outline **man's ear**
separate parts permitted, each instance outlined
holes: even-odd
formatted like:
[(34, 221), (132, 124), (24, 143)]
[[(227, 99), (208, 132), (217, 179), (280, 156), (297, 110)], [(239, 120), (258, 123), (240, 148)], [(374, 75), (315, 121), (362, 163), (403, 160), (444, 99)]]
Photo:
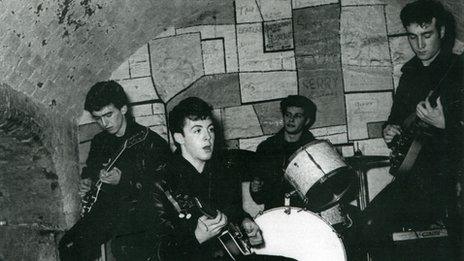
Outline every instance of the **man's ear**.
[(441, 26), (440, 29), (440, 37), (442, 40), (445, 35), (445, 30), (446, 32), (445, 26)]
[(309, 117), (306, 118), (305, 126), (307, 127), (311, 121), (311, 118)]
[(128, 109), (127, 105), (123, 105), (120, 110), (123, 115), (125, 115), (127, 113)]
[(179, 144), (184, 144), (184, 136), (180, 133), (177, 132), (173, 134), (173, 137), (176, 143), (177, 142)]

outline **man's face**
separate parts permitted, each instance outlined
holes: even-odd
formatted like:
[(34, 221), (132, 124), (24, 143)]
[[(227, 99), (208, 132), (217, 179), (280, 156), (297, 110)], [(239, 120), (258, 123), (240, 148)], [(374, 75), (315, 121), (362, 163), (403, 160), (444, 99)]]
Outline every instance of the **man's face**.
[(435, 58), (438, 54), (440, 50), (441, 44), (441, 39), (444, 35), (444, 26), (439, 31), (436, 27), (436, 19), (432, 17), (432, 23), (420, 25), (416, 23), (412, 23), (406, 27), (408, 34), (408, 38), (410, 45), (414, 52), (417, 56), (422, 62), (424, 66), (428, 66)]
[(174, 133), (174, 137), (176, 142), (180, 144), (183, 156), (192, 163), (201, 162), (203, 163), (210, 159), (212, 155), (214, 147), (215, 136), (215, 132), (212, 120), (209, 117), (203, 120), (197, 120), (193, 121), (187, 118), (185, 119), (185, 123), (183, 129), (183, 133)]
[(102, 128), (109, 133), (120, 137), (124, 135), (126, 126), (126, 120), (125, 115), (127, 112), (127, 106), (125, 105), (120, 109), (116, 108), (113, 104), (111, 104), (104, 107), (98, 111), (94, 111), (91, 113), (93, 117)]
[(286, 133), (293, 134), (297, 134), (302, 132), (305, 126), (305, 125), (309, 123), (309, 118), (305, 117), (303, 108), (299, 107), (295, 107), (291, 106), (292, 107), (287, 107), (286, 111), (283, 114), (284, 129)]

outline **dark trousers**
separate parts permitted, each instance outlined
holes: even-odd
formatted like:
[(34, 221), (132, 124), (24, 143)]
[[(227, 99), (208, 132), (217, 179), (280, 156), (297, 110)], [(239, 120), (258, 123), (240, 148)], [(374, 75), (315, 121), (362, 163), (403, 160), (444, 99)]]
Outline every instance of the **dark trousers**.
[(359, 222), (359, 232), (363, 247), (370, 253), (374, 261), (381, 260), (423, 260), (417, 259), (409, 251), (399, 251), (392, 239), (392, 233), (410, 229), (418, 231), (430, 229), (430, 225), (435, 224), (439, 221), (443, 222), (447, 227), (450, 235), (448, 238), (449, 242), (446, 246), (448, 254), (443, 254), (437, 249), (430, 251), (431, 259), (426, 260), (454, 260), (453, 255), (457, 243), (456, 232), (460, 230), (456, 225), (458, 219), (454, 213), (453, 208), (450, 203), (440, 197), (443, 193), (439, 194), (432, 189), (426, 190), (406, 183), (401, 180), (395, 180), (379, 193), (364, 211), (361, 215)]
[(115, 205), (111, 201), (101, 202), (97, 201), (91, 212), (81, 219), (68, 231), (65, 234), (60, 241), (59, 248), (60, 259), (63, 261), (81, 261), (94, 260), (100, 256), (100, 248), (101, 244), (105, 243), (111, 239), (115, 231), (116, 223), (116, 217), (113, 210)]

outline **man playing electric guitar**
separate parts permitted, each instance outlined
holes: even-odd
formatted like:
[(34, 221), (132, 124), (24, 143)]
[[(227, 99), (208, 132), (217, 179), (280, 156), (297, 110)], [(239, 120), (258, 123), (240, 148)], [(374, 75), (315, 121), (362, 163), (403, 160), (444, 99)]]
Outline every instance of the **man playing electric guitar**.
[(85, 102), (85, 109), (90, 112), (103, 131), (95, 136), (92, 140), (89, 155), (81, 175), (80, 194), (83, 198), (83, 208), (82, 217), (63, 237), (59, 246), (61, 260), (95, 260), (100, 254), (100, 245), (112, 239), (112, 253), (119, 260), (145, 260), (152, 247), (148, 244), (153, 226), (153, 210), (147, 199), (152, 191), (155, 171), (166, 159), (170, 152), (169, 146), (160, 136), (147, 128), (136, 123), (130, 113), (128, 106), (128, 99), (122, 87), (115, 80), (96, 83), (88, 92)]
[[(243, 233), (248, 239), (250, 244), (255, 246), (263, 243), (259, 226), (242, 210), (241, 191), (241, 185), (238, 173), (231, 173), (224, 161), (215, 149), (215, 126), (213, 119), (211, 106), (197, 97), (191, 97), (181, 101), (169, 114), (169, 127), (177, 147), (176, 153), (159, 175), (161, 179), (158, 188), (153, 195), (154, 204), (157, 208), (156, 219), (160, 225), (156, 232), (156, 247), (151, 260), (232, 260), (220, 243), (217, 238), (230, 222), (243, 228)], [(199, 198), (214, 214), (205, 214), (199, 211), (189, 211), (183, 212), (182, 201)], [(251, 255), (236, 258), (240, 260), (256, 257)], [(217, 214), (213, 212), (217, 210)]]
[[(452, 17), (439, 2), (428, 0), (420, 0), (404, 6), (400, 16), (410, 44), (415, 56), (402, 67), (402, 74), (394, 98), (392, 109), (383, 131), (384, 140), (392, 150), (392, 163), (402, 163), (397, 166), (393, 164), (390, 172), (397, 177), (371, 203), (363, 214), (363, 237), (371, 247), (385, 246), (377, 255), (372, 247), (371, 252), (376, 260), (388, 260), (392, 253), (391, 238), (393, 232), (405, 229), (420, 230), (446, 226), (452, 243), (459, 246), (453, 234), (459, 233), (458, 218), (456, 211), (456, 179), (462, 170), (463, 126), (462, 99), (464, 60), (451, 52), (454, 42), (454, 22)], [(431, 260), (454, 260), (453, 253), (444, 254), (438, 249), (430, 249)], [(391, 257), (391, 260), (405, 260), (401, 257)], [(411, 143), (405, 142), (410, 135)], [(415, 120), (411, 121), (411, 113)]]

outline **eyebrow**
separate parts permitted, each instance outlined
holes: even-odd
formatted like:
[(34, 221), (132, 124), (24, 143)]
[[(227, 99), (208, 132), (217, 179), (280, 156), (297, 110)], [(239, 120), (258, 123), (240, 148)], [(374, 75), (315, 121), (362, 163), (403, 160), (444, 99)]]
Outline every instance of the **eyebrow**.
[(99, 116), (93, 115), (92, 113), (92, 117), (95, 118), (100, 118), (106, 116), (111, 113), (113, 112), (110, 112), (112, 111), (108, 112)]
[[(430, 34), (428, 33), (433, 33), (433, 29), (426, 31), (419, 34), (419, 35)], [(413, 33), (408, 32), (407, 35), (409, 36), (414, 35), (418, 35)]]

